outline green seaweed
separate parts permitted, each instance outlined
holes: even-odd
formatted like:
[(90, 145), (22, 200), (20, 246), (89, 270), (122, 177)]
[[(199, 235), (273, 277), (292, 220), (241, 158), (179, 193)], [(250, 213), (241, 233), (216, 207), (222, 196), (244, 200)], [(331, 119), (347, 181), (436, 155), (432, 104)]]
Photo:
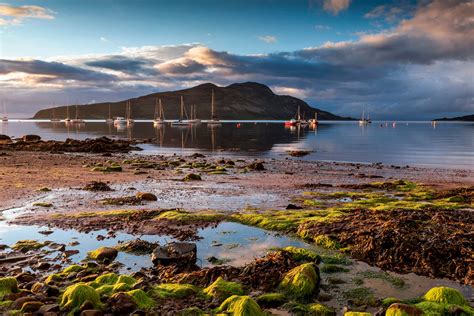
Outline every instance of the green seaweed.
[(241, 284), (234, 282), (224, 280), (222, 277), (218, 277), (212, 284), (203, 290), (204, 293), (209, 296), (221, 300), (223, 300), (233, 295), (241, 295), (246, 294)]
[(266, 293), (261, 295), (256, 298), (256, 302), (260, 305), (266, 307), (276, 307), (280, 306), (286, 302), (286, 299), (284, 295), (280, 293)]
[(355, 288), (348, 290), (347, 290), (342, 293), (344, 297), (345, 298), (349, 300), (356, 306), (375, 306), (377, 305), (376, 300), (371, 289), (363, 287), (358, 287), (360, 288)]
[(232, 295), (225, 300), (219, 307), (217, 310), (219, 312), (229, 313), (230, 315), (237, 316), (265, 316), (260, 307), (255, 301), (248, 296), (244, 296)]
[(282, 249), (282, 250), (287, 252), (291, 254), (294, 259), (298, 261), (307, 261), (314, 262), (318, 264), (321, 260), (321, 256), (319, 255), (315, 252), (311, 250), (290, 246), (288, 246)]
[(314, 295), (318, 289), (319, 280), (319, 276), (316, 270), (315, 264), (311, 263), (307, 263), (296, 267), (286, 273), (283, 279), (280, 284), (280, 289), (289, 296), (298, 299), (306, 299)]
[(19, 291), (18, 287), (18, 283), (16, 279), (12, 277), (2, 277), (4, 278), (0, 278), (0, 301), (6, 295), (11, 293), (15, 293)]
[(145, 310), (149, 310), (155, 307), (156, 306), (156, 302), (146, 293), (143, 290), (139, 289), (135, 289), (124, 293), (128, 294), (127, 295), (131, 296), (134, 301), (137, 305), (138, 308)]
[(373, 279), (380, 279), (389, 282), (393, 287), (398, 288), (402, 288), (406, 286), (406, 285), (405, 281), (401, 278), (400, 277), (396, 277), (387, 272), (383, 271), (365, 271), (360, 273), (364, 278)]
[(201, 290), (199, 288), (193, 285), (189, 284), (161, 284), (153, 287), (153, 294), (161, 298), (175, 298), (180, 299), (188, 297), (194, 295), (198, 294)]
[(447, 304), (451, 304), (464, 305), (468, 302), (466, 300), (463, 296), (458, 290), (447, 287), (434, 287), (427, 292), (424, 296), (424, 300), (431, 302)]
[(347, 272), (350, 270), (348, 269), (337, 265), (331, 264), (324, 264), (320, 269), (321, 272), (326, 274), (335, 273)]
[(82, 305), (87, 302), (87, 303), (92, 305), (96, 309), (101, 309), (102, 306), (99, 295), (94, 288), (89, 286), (84, 283), (77, 283), (66, 288), (66, 289), (61, 298), (60, 302), (60, 306), (65, 309), (70, 311), (69, 315), (73, 315), (80, 310)]

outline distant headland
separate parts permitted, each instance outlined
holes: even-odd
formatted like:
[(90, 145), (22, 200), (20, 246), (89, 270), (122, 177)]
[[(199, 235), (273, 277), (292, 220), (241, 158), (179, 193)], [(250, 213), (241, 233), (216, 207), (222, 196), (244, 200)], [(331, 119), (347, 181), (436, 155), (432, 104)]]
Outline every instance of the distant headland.
[[(225, 87), (220, 87), (210, 83), (203, 84), (190, 88), (181, 90), (155, 93), (117, 102), (106, 102), (91, 104), (77, 105), (78, 116), (82, 119), (106, 119), (109, 115), (109, 108), (111, 117), (125, 116), (127, 100), (131, 103), (131, 116), (135, 119), (153, 119), (157, 100), (161, 99), (166, 119), (174, 119), (180, 117), (180, 99), (182, 95), (187, 110), (194, 106), (197, 117), (203, 119), (210, 118), (211, 102), (211, 92), (214, 90), (216, 115), (222, 120), (285, 120), (294, 116), (299, 107), (302, 114), (307, 118), (314, 118), (316, 111), (320, 120), (350, 120), (351, 118), (338, 116), (326, 111), (311, 107), (304, 101), (292, 96), (275, 94), (268, 86), (253, 82), (231, 84)], [(32, 118), (37, 119), (65, 118), (69, 112), (69, 117), (76, 117), (76, 104), (67, 106), (62, 106), (40, 110)]]
[(448, 118), (445, 117), (445, 118), (434, 119), (433, 121), (467, 121), (474, 122), (474, 114), (470, 114), (472, 115), (467, 115), (458, 117)]

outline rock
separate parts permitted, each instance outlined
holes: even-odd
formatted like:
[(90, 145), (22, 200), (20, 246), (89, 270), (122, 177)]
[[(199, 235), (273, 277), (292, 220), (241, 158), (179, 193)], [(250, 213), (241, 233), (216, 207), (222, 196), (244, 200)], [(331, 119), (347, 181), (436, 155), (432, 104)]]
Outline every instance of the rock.
[(300, 299), (305, 299), (311, 297), (316, 294), (319, 289), (319, 285), (320, 279), (318, 271), (316, 265), (312, 263), (307, 263), (296, 267), (285, 274), (283, 279), (280, 284), (280, 289), (288, 295), (288, 296)]
[(30, 301), (23, 304), (23, 305), (20, 311), (24, 314), (27, 313), (33, 313), (39, 310), (39, 309), (45, 304), (39, 301)]
[(160, 246), (156, 247), (151, 256), (151, 259), (154, 265), (167, 265), (175, 263), (179, 263), (180, 265), (187, 264), (192, 265), (196, 263), (197, 257), (197, 251), (196, 244), (192, 243), (182, 242), (173, 242), (164, 246)]
[(41, 137), (37, 135), (32, 135), (28, 134), (30, 135), (24, 135), (22, 138), (23, 141), (26, 142), (36, 142), (41, 140)]
[(310, 151), (296, 150), (292, 150), (294, 151), (289, 151), (288, 155), (295, 157), (302, 157), (307, 155), (310, 154)]
[(11, 308), (15, 310), (18, 310), (22, 308), (25, 303), (32, 301), (36, 301), (37, 300), (33, 297), (29, 296), (24, 296), (26, 297), (21, 297), (17, 299), (12, 303)]
[(259, 305), (251, 298), (248, 296), (243, 296), (233, 295), (225, 300), (219, 307), (217, 311), (227, 313), (231, 315), (251, 316), (265, 316)]
[(137, 305), (131, 296), (123, 292), (120, 292), (113, 295), (112, 296), (108, 302), (111, 309), (114, 314), (128, 314), (134, 311), (137, 307)]
[(157, 196), (151, 193), (145, 192), (139, 192), (135, 194), (136, 198), (141, 200), (148, 201), (157, 201)]
[(94, 191), (109, 191), (113, 190), (110, 188), (110, 186), (103, 182), (97, 181), (92, 181), (82, 188), (83, 190)]
[(11, 138), (10, 137), (6, 135), (0, 134), (0, 144), (4, 144), (9, 143), (11, 142)]
[(54, 312), (54, 313), (59, 312), (60, 309), (58, 304), (46, 304), (42, 306), (41, 306), (38, 312), (44, 314)]
[(202, 179), (200, 175), (192, 173), (191, 173), (187, 175), (181, 180), (186, 182), (189, 181), (201, 181)]
[(218, 277), (212, 284), (203, 290), (204, 293), (218, 300), (218, 301), (222, 301), (229, 297), (233, 295), (241, 295), (245, 294), (242, 285), (238, 283), (229, 281), (225, 281), (222, 277)]
[(89, 257), (94, 260), (101, 262), (108, 261), (114, 261), (118, 254), (118, 252), (115, 248), (107, 247), (101, 247), (97, 249), (88, 253)]
[(35, 267), (36, 269), (41, 270), (46, 270), (50, 268), (51, 266), (51, 264), (47, 262), (38, 262), (38, 263)]
[(103, 316), (104, 314), (101, 310), (97, 310), (96, 309), (92, 310), (83, 310), (80, 315), (83, 316)]
[(248, 165), (247, 166), (248, 169), (257, 171), (261, 171), (265, 170), (265, 168), (262, 162), (254, 162)]
[(79, 253), (81, 252), (78, 250), (66, 250), (63, 252), (63, 256), (66, 257), (66, 258)]
[(406, 315), (415, 316), (419, 315), (423, 315), (423, 311), (415, 306), (411, 306), (406, 304), (399, 303), (395, 303), (391, 305), (390, 305), (385, 314), (387, 316), (397, 316), (402, 315), (400, 316)]
[(288, 210), (294, 210), (303, 209), (302, 207), (292, 204), (287, 204), (289, 205), (285, 208)]
[[(97, 293), (95, 289), (89, 286), (84, 283), (77, 283), (68, 287), (63, 294), (61, 299), (60, 306), (65, 309), (71, 311), (71, 315), (81, 310), (88, 309), (96, 309), (101, 307), (101, 303), (99, 294)], [(86, 304), (91, 306), (91, 308), (85, 308)]]
[(33, 275), (27, 272), (24, 272), (19, 274), (15, 277), (18, 282), (23, 283), (27, 283), (36, 280), (36, 277)]

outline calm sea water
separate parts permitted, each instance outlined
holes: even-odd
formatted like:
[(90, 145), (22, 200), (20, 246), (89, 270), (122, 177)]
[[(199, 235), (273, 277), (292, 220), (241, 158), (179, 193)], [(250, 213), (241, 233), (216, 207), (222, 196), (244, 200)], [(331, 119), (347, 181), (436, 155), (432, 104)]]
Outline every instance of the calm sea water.
[(329, 121), (321, 122), (317, 128), (286, 128), (282, 122), (227, 122), (212, 128), (205, 123), (189, 127), (174, 127), (167, 125), (160, 128), (154, 128), (152, 122), (137, 122), (131, 128), (117, 129), (112, 125), (102, 122), (88, 122), (83, 125), (67, 125), (60, 123), (33, 121), (11, 121), (5, 124), (0, 124), (0, 133), (18, 137), (27, 134), (38, 134), (44, 139), (63, 140), (67, 138), (83, 139), (93, 137), (105, 136), (117, 138), (152, 138), (154, 143), (143, 145), (146, 153), (172, 153), (185, 154), (197, 152), (227, 155), (265, 157), (288, 157), (287, 150), (307, 150), (312, 152), (301, 159), (312, 160), (363, 162), (371, 163), (376, 162), (399, 165), (415, 165), (454, 168), (474, 169), (474, 123), (438, 123), (435, 127), (429, 122), (399, 122), (395, 123), (375, 122), (368, 126), (359, 126), (357, 122), (339, 122)]

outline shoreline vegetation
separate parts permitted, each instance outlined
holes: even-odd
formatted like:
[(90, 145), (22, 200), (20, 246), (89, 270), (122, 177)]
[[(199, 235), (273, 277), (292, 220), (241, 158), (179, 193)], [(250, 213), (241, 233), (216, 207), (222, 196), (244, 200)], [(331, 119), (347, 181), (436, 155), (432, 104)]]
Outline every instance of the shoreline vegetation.
[[(45, 237), (34, 239), (21, 238), (1, 245), (0, 310), (3, 314), (76, 315), (136, 314), (199, 315), (220, 313), (234, 315), (416, 315), (474, 315), (472, 289), (474, 282), (472, 255), (474, 249), (474, 173), (468, 170), (452, 170), (351, 163), (305, 162), (296, 158), (280, 159), (223, 158), (216, 155), (140, 155), (134, 152), (135, 142), (111, 140), (106, 138), (61, 142), (43, 141), (35, 135), (28, 135), (19, 140), (0, 138), (0, 197), (3, 202), (3, 223), (37, 231)], [(210, 237), (211, 249), (222, 249), (219, 254), (203, 258), (207, 264), (199, 263), (194, 255), (166, 264), (159, 260), (161, 246), (174, 253), (179, 253), (176, 247), (155, 242), (160, 235), (178, 243), (195, 244)], [(292, 242), (275, 248), (255, 248), (251, 257), (239, 264), (231, 256), (261, 242), (250, 234), (239, 240), (231, 238), (247, 230), (258, 230), (265, 236), (281, 236)], [(53, 237), (58, 230), (78, 232), (83, 236), (96, 232), (97, 248), (86, 251), (81, 247), (82, 239), (57, 240)], [(201, 235), (202, 231), (215, 229), (226, 223), (241, 231), (222, 231), (218, 234)], [(124, 254), (151, 264), (138, 268), (121, 259)], [(120, 236), (125, 234), (134, 238), (124, 241)]]

